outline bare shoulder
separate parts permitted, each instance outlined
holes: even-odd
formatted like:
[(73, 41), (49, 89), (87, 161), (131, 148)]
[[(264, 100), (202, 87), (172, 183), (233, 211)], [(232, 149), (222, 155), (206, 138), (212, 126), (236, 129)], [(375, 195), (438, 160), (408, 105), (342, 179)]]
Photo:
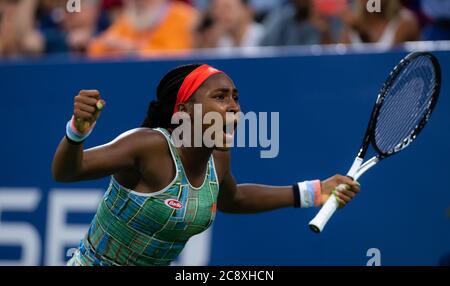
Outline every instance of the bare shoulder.
[(400, 43), (406, 41), (410, 41), (417, 40), (419, 39), (420, 33), (419, 25), (418, 21), (413, 13), (407, 10), (402, 10), (400, 16), (400, 20), (397, 31), (397, 41), (395, 42)]
[(141, 127), (129, 130), (117, 136), (112, 142), (108, 143), (112, 145), (122, 146), (126, 146), (133, 149), (137, 151), (153, 151), (158, 152), (167, 149), (167, 143), (165, 138), (162, 133), (157, 131), (150, 128)]
[(416, 28), (417, 25), (418, 27), (418, 21), (412, 12), (406, 11), (401, 15), (400, 19), (400, 23), (399, 26), (405, 28), (409, 26), (409, 28)]

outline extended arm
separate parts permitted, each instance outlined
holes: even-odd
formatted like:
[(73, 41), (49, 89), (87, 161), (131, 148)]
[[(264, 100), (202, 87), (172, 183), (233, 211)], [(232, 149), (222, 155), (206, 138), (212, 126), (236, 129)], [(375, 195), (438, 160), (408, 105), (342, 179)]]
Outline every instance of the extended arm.
[(220, 186), (220, 190), (218, 202), (218, 206), (219, 210), (229, 213), (255, 213), (267, 211), (286, 207), (290, 207), (294, 205), (294, 198), (292, 188), (292, 186), (271, 186), (256, 184), (241, 184), (237, 185), (232, 175), (229, 172), (224, 178)]
[[(218, 202), (218, 209), (227, 213), (255, 213), (268, 211), (288, 207), (293, 207), (295, 203), (293, 186), (272, 186), (257, 184), (237, 184), (230, 171), (229, 166), (229, 156), (226, 165), (223, 179), (221, 181)], [(325, 203), (331, 193), (338, 184), (347, 184), (349, 188), (336, 193), (342, 207), (351, 200), (360, 189), (359, 184), (346, 176), (336, 175), (326, 180), (320, 182), (320, 204)]]

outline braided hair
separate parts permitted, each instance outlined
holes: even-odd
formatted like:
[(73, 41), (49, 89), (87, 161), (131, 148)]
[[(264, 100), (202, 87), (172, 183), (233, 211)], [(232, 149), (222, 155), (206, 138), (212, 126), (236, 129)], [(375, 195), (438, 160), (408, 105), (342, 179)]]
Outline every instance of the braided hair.
[(168, 72), (161, 80), (156, 91), (156, 100), (152, 100), (149, 104), (146, 117), (140, 127), (159, 128), (174, 128), (173, 124), (171, 124), (171, 120), (178, 92), (185, 78), (194, 70), (201, 65), (199, 64), (190, 64), (177, 67)]

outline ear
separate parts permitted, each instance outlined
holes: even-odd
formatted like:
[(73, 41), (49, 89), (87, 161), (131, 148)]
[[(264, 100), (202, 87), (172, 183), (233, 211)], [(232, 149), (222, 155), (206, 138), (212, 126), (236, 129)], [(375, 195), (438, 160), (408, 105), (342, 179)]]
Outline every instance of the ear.
[(184, 112), (190, 115), (193, 115), (193, 105), (189, 102), (185, 102), (187, 103), (182, 103), (178, 105), (178, 111), (180, 112)]

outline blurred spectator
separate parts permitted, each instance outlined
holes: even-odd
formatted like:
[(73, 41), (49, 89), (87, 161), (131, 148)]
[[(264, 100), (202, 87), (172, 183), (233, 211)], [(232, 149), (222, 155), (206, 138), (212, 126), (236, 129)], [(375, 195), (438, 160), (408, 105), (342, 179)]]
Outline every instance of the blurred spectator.
[[(65, 1), (51, 0), (43, 0), (40, 4), (38, 15), (40, 24), (40, 29), (45, 39), (46, 53), (63, 53), (67, 52), (78, 53), (85, 53), (88, 45), (92, 39), (102, 28), (100, 4), (99, 0), (87, 0), (81, 1), (81, 12), (67, 12)], [(103, 29), (107, 24), (105, 22)]]
[(352, 12), (348, 10), (344, 17), (347, 26), (343, 34), (343, 43), (379, 43), (390, 47), (408, 41), (414, 41), (419, 39), (420, 31), (418, 22), (413, 13), (402, 6), (399, 0), (381, 0), (381, 12), (368, 12), (367, 5), (368, 0), (357, 0)]
[(330, 28), (326, 21), (319, 16), (314, 9), (312, 0), (291, 0), (289, 4), (282, 7), (269, 14), (265, 22), (266, 32), (261, 42), (261, 45), (266, 46), (306, 45), (317, 44), (324, 44), (332, 42), (331, 37)]
[(341, 36), (343, 31), (343, 23), (341, 18), (341, 14), (348, 9), (348, 0), (314, 0), (314, 8), (320, 19), (322, 19), (326, 22), (330, 29), (331, 37), (331, 41), (335, 43), (340, 41)]
[(421, 0), (401, 0), (402, 5), (413, 13), (418, 21), (420, 29), (431, 22), (429, 19), (424, 13), (421, 6)]
[[(279, 6), (284, 4), (290, 0), (249, 0), (249, 4), (254, 10), (258, 19), (262, 18), (267, 12), (279, 7)], [(209, 7), (211, 0), (193, 0), (192, 3), (199, 9), (203, 11), (205, 10)]]
[(425, 28), (422, 34), (422, 40), (450, 40), (450, 0), (422, 0), (421, 5), (424, 12), (431, 20), (431, 24)]
[(45, 52), (48, 53), (63, 52), (67, 52), (68, 48), (65, 41), (65, 37), (64, 33), (62, 29), (62, 24), (64, 16), (65, 10), (64, 4), (60, 1), (54, 0), (40, 0), (38, 9), (37, 14), (37, 19), (39, 23), (39, 28), (45, 40)]
[(170, 0), (173, 1), (177, 1), (184, 2), (184, 3), (192, 5), (193, 4), (191, 0)]
[(289, 1), (290, 0), (250, 0), (250, 3), (257, 13), (265, 13), (272, 10), (277, 8), (281, 5), (283, 5)]
[(124, 0), (124, 11), (108, 29), (91, 43), (88, 52), (91, 57), (137, 55), (147, 56), (157, 54), (161, 52), (171, 52), (190, 49), (193, 47), (193, 29), (197, 16), (197, 12), (189, 5), (178, 1), (156, 0)]
[(42, 53), (44, 49), (44, 42), (42, 37), (35, 27), (35, 19), (34, 15), (37, 7), (37, 0), (0, 0), (0, 56), (34, 55)]
[(200, 19), (200, 21), (195, 30), (194, 37), (195, 35), (194, 42), (195, 48), (217, 48), (218, 39), (220, 38), (220, 31), (214, 27), (214, 23), (210, 11), (206, 11)]
[(84, 53), (87, 49), (88, 45), (97, 32), (98, 27), (98, 23), (100, 16), (100, 6), (99, 0), (83, 0), (81, 3), (81, 13), (70, 13), (66, 12), (63, 22), (63, 28), (66, 33), (66, 42), (70, 52), (77, 52)]
[(249, 0), (213, 0), (211, 4), (211, 12), (206, 17), (205, 22), (201, 23), (200, 27), (205, 28), (199, 32), (211, 33), (199, 39), (198, 47), (216, 47), (223, 50), (235, 47), (254, 47), (258, 45), (263, 35), (264, 31), (263, 25), (259, 24), (254, 21), (254, 16), (253, 11), (249, 4)]
[(123, 5), (122, 0), (102, 0), (101, 3), (101, 9), (108, 21), (111, 22), (115, 21), (117, 17), (120, 13), (123, 7)]

